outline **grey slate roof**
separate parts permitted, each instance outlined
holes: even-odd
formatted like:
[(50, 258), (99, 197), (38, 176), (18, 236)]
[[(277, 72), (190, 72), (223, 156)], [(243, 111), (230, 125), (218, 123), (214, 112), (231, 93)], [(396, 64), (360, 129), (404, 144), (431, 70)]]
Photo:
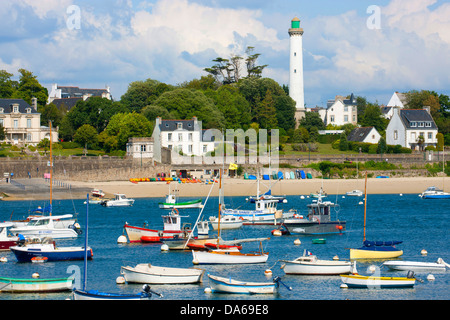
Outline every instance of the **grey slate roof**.
[[(409, 129), (413, 128), (416, 129), (420, 127), (419, 126), (419, 122), (424, 122), (424, 125), (419, 128), (421, 128), (433, 129), (437, 129), (437, 127), (432, 117), (426, 110), (422, 109), (401, 109), (400, 112), (400, 117), (406, 128)], [(413, 127), (411, 125), (412, 122), (415, 122), (417, 125)], [(426, 123), (431, 123), (431, 126), (426, 126), (425, 122)]]
[(81, 88), (73, 86), (59, 86), (56, 88), (61, 89), (61, 97), (64, 98), (81, 97), (85, 94), (89, 94), (93, 96), (102, 96), (102, 93), (107, 93), (107, 89), (89, 89)]
[(0, 108), (4, 109), (3, 113), (11, 113), (13, 109), (13, 104), (19, 104), (19, 113), (27, 113), (26, 109), (28, 108), (32, 109), (30, 113), (39, 113), (25, 101), (22, 99), (0, 99)]
[(351, 133), (347, 136), (347, 140), (349, 141), (360, 142), (364, 141), (364, 140), (373, 128), (374, 127), (358, 127), (360, 128), (356, 128), (350, 132)]
[(162, 131), (173, 131), (177, 130), (178, 123), (182, 123), (182, 128), (183, 130), (194, 131), (194, 120), (192, 119), (190, 120), (161, 120), (160, 129)]
[(51, 103), (55, 104), (58, 109), (60, 109), (63, 105), (67, 108), (67, 112), (68, 111), (73, 107), (75, 106), (77, 102), (83, 100), (83, 98), (81, 97), (75, 97), (73, 98), (63, 98), (59, 99), (59, 98), (53, 100)]

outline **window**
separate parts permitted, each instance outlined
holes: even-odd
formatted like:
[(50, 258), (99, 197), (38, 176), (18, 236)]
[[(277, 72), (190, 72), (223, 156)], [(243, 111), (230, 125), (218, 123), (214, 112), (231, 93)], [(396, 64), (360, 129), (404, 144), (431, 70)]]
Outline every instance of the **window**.
[(206, 153), (207, 151), (207, 145), (203, 145), (203, 153)]
[(17, 129), (18, 127), (18, 120), (14, 120), (14, 128)]
[(296, 69), (294, 69), (294, 73), (296, 73)]
[(30, 141), (28, 142), (32, 141), (32, 135), (33, 134), (29, 133), (27, 135), (27, 141)]
[(4, 120), (2, 119), (0, 119), (0, 126), (3, 127), (4, 127)]
[(193, 141), (193, 134), (191, 133), (189, 133), (188, 137), (188, 141)]
[(168, 145), (168, 147), (171, 151), (172, 149), (172, 145)]
[(354, 123), (356, 120), (356, 115), (354, 115), (352, 117)]
[(177, 129), (182, 129), (182, 123), (177, 123)]
[(344, 122), (348, 122), (348, 115), (344, 115)]
[(418, 124), (419, 127), (424, 127), (424, 122), (419, 122), (419, 126)]
[(168, 133), (168, 141), (172, 141), (172, 133)]
[(13, 106), (13, 112), (16, 113), (19, 111), (19, 107), (17, 106)]
[(330, 118), (330, 122), (334, 122), (334, 115), (331, 115)]
[(428, 139), (431, 140), (432, 140), (432, 132), (428, 132)]
[(27, 119), (27, 128), (31, 128), (31, 119)]
[(191, 153), (193, 152), (193, 146), (192, 145), (188, 145), (188, 152)]
[(179, 133), (178, 136), (178, 141), (182, 141), (183, 140), (182, 137), (182, 133)]
[(26, 108), (26, 113), (31, 113), (31, 108)]
[(394, 130), (394, 140), (398, 140), (398, 131), (396, 130)]
[(146, 145), (140, 145), (140, 151), (142, 152), (146, 152)]
[(296, 56), (296, 52), (294, 52), (294, 56)]
[(415, 122), (411, 122), (410, 125), (412, 127), (417, 127), (417, 123)]
[(0, 108), (0, 113), (4, 113), (4, 109), (2, 108)]
[(431, 122), (426, 122), (425, 125), (427, 127), (431, 127), (431, 125), (432, 127)]

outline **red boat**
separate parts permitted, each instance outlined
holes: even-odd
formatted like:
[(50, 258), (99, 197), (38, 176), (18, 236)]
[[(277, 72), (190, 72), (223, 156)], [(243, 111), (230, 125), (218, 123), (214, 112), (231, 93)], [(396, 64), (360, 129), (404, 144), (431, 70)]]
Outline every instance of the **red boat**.
[(8, 235), (8, 229), (9, 227), (13, 227), (13, 223), (7, 222), (3, 222), (5, 223), (0, 223), (0, 251), (9, 250), (10, 246), (15, 246), (19, 240), (19, 237), (15, 236), (12, 236)]

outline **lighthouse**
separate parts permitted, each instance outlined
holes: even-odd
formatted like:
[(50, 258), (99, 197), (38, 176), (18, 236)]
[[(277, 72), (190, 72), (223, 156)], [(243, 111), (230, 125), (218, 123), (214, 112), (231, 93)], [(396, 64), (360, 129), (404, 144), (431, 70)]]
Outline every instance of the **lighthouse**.
[(305, 112), (304, 97), (303, 68), (302, 40), (303, 30), (300, 26), (300, 20), (296, 17), (291, 20), (291, 26), (288, 31), (290, 38), (290, 72), (289, 95), (296, 103), (296, 110), (295, 117), (297, 121), (304, 117)]

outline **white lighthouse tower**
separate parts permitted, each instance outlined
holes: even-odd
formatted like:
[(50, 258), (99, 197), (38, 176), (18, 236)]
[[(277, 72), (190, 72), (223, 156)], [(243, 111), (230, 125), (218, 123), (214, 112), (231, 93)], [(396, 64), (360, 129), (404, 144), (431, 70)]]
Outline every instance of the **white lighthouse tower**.
[(303, 30), (300, 26), (300, 20), (296, 17), (291, 20), (291, 28), (288, 30), (290, 38), (290, 74), (289, 95), (296, 103), (296, 112), (295, 117), (297, 121), (304, 117), (305, 112), (304, 99), (303, 67), (302, 40)]

